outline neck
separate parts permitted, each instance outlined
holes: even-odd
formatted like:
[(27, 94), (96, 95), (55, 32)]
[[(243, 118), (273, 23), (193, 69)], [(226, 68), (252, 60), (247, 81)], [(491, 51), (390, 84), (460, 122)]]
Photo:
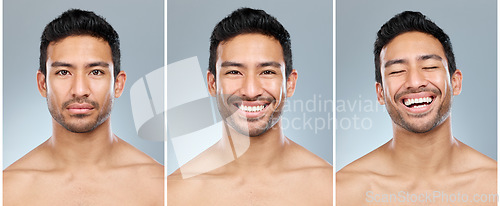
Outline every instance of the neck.
[(74, 133), (67, 130), (54, 120), (53, 121), (53, 133), (47, 142), (47, 144), (53, 155), (55, 161), (64, 167), (70, 168), (72, 167), (76, 168), (102, 166), (108, 162), (113, 146), (119, 140), (116, 136), (112, 134), (110, 122), (110, 117), (108, 119), (92, 131), (85, 133)]
[(261, 135), (254, 137), (249, 137), (237, 132), (227, 125), (224, 125), (223, 139), (218, 142), (218, 148), (231, 148), (234, 160), (231, 164), (235, 167), (234, 169), (239, 172), (254, 172), (259, 170), (268, 171), (270, 167), (275, 167), (282, 159), (283, 153), (290, 142), (284, 135), (281, 128), (281, 120), (270, 129)]
[(393, 123), (394, 138), (388, 143), (387, 147), (386, 147), (391, 156), (395, 168), (404, 174), (417, 176), (426, 175), (431, 175), (449, 171), (452, 165), (452, 159), (458, 148), (458, 141), (451, 135), (451, 117), (448, 117), (443, 123), (427, 133), (416, 133), (410, 132)]

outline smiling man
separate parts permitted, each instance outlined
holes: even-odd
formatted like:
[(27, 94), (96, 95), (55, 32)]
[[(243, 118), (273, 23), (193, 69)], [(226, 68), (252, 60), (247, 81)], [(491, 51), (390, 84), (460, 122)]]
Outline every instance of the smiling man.
[(220, 141), (184, 165), (168, 177), (167, 184), (168, 190), (167, 199), (168, 205), (333, 205), (333, 168), (327, 162), (284, 136), (281, 124), (281, 115), (286, 99), (294, 94), (298, 74), (292, 66), (291, 46), (289, 34), (281, 24), (273, 17), (261, 10), (243, 8), (235, 11), (216, 25), (211, 36), (209, 67), (207, 74), (207, 81), (210, 94), (216, 97), (218, 108), (223, 120), (223, 135)]
[(497, 170), (495, 161), (459, 141), (451, 133), (451, 104), (454, 95), (460, 94), (462, 87), (462, 73), (456, 67), (453, 53), (449, 37), (435, 24), (420, 13), (407, 11), (397, 15), (384, 24), (378, 32), (374, 50), (376, 72), (376, 90), (378, 102), (385, 106), (392, 120), (393, 138), (388, 142), (372, 152), (348, 165), (337, 173), (337, 205), (412, 205), (416, 204), (429, 205), (469, 205), (473, 204), (486, 205), (496, 205)]
[(40, 94), (47, 99), (49, 111), (52, 116), (53, 133), (49, 139), (4, 170), (3, 205), (163, 205), (163, 166), (148, 156), (122, 140), (112, 133), (110, 115), (114, 99), (122, 94), (126, 79), (126, 73), (120, 70), (120, 54), (118, 33), (102, 18), (91, 12), (74, 9), (67, 11), (47, 25), (42, 35), (40, 49), (40, 68), (37, 73), (37, 83)]

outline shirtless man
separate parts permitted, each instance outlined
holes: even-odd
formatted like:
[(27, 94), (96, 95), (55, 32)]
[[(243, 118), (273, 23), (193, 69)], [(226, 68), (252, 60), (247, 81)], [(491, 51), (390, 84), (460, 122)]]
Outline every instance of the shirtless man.
[(293, 95), (298, 74), (292, 67), (290, 40), (289, 34), (275, 18), (261, 10), (243, 8), (235, 11), (216, 25), (211, 37), (209, 68), (207, 75), (208, 88), (211, 95), (216, 97), (219, 111), (223, 119), (223, 135), (221, 140), (170, 175), (167, 180), (167, 205), (320, 205), (333, 205), (333, 169), (330, 164), (284, 136), (280, 117), (286, 98)]
[(374, 51), (376, 72), (376, 92), (379, 103), (385, 106), (393, 122), (393, 138), (387, 143), (345, 167), (337, 173), (336, 199), (339, 206), (357, 205), (496, 205), (497, 170), (495, 161), (457, 140), (451, 133), (451, 108), (452, 96), (460, 94), (462, 86), (462, 72), (456, 68), (454, 56), (449, 38), (439, 27), (419, 12), (404, 12), (397, 15), (383, 25), (378, 33)]
[(49, 139), (4, 170), (3, 175), (3, 202), (5, 206), (19, 205), (164, 205), (163, 181), (163, 166), (150, 157), (122, 140), (112, 133), (110, 116), (113, 100), (122, 94), (126, 79), (125, 71), (120, 71), (120, 54), (118, 34), (103, 18), (91, 12), (79, 10), (68, 10), (46, 26), (42, 36), (40, 50), (40, 68), (37, 73), (37, 84), (40, 94), (47, 99), (48, 108), (52, 116), (53, 133)]

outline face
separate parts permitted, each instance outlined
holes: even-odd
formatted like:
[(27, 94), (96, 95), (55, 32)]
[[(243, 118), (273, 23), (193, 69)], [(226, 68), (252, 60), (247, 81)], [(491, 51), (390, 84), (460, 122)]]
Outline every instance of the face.
[(433, 129), (449, 117), (452, 99), (452, 95), (458, 95), (461, 90), (462, 73), (458, 70), (450, 76), (448, 69), (448, 64), (441, 43), (431, 35), (419, 32), (408, 32), (399, 35), (383, 48), (380, 55), (381, 61), (381, 66), (382, 84), (378, 83), (376, 85), (378, 100), (380, 104), (385, 104), (389, 114), (395, 125), (408, 131), (416, 133), (424, 133)]
[(285, 66), (282, 48), (279, 42), (272, 37), (259, 34), (242, 34), (231, 39), (220, 43), (217, 50), (216, 73), (217, 77), (207, 71), (207, 79), (209, 90), (212, 96), (216, 96), (219, 110), (226, 124), (238, 132), (251, 137), (259, 136), (273, 127), (279, 122), (282, 109), (285, 103), (286, 97), (291, 97), (295, 89), (295, 85), (297, 77), (297, 73), (294, 69), (287, 80), (285, 77)]
[(42, 96), (46, 97), (49, 110), (54, 120), (61, 126), (67, 130), (76, 133), (83, 133), (92, 131), (108, 119), (111, 111), (113, 100), (121, 95), (126, 78), (125, 72), (120, 72), (115, 81), (113, 71), (113, 67), (111, 49), (106, 41), (94, 37), (86, 36), (70, 36), (59, 41), (50, 43), (47, 49), (46, 76), (39, 71), (37, 75), (38, 87)]

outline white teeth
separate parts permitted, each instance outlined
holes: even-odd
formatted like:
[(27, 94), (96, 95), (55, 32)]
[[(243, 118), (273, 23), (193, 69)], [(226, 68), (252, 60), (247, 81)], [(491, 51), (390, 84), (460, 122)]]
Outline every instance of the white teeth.
[(240, 105), (239, 108), (240, 109), (246, 112), (257, 112), (263, 110), (265, 106), (264, 105), (256, 106), (248, 106)]
[[(432, 98), (430, 97), (425, 97), (421, 98), (407, 99), (405, 99), (404, 104), (407, 106), (409, 106), (413, 104), (427, 103), (428, 104), (432, 102)], [(417, 108), (425, 106), (426, 105), (420, 105), (415, 107), (413, 108)]]

